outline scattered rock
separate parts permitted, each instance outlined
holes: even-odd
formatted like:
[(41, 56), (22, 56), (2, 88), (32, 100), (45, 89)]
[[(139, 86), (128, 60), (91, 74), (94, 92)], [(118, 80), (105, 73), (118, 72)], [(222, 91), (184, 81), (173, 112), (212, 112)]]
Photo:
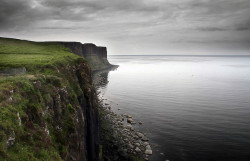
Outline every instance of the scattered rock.
[(131, 144), (128, 144), (128, 148), (133, 149), (135, 147)]
[(127, 115), (127, 118), (132, 118), (132, 115)]
[(130, 125), (128, 125), (124, 128), (128, 129), (132, 129), (132, 126)]
[(146, 146), (150, 144), (148, 142), (144, 142), (143, 145)]
[(146, 150), (151, 150), (151, 146), (149, 145), (147, 145), (146, 148)]
[(152, 150), (146, 150), (145, 153), (147, 155), (152, 155)]
[(129, 119), (128, 117), (127, 122), (130, 123), (134, 122), (130, 117)]
[(149, 139), (145, 136), (140, 139), (143, 141), (149, 141)]
[(137, 131), (136, 135), (141, 138), (145, 137), (144, 136), (142, 133), (138, 132)]
[[(140, 132), (134, 129), (132, 125), (137, 123), (141, 125), (143, 123), (140, 121), (136, 121), (136, 122), (132, 119), (132, 115), (122, 114), (121, 115), (114, 113), (111, 109), (109, 112), (108, 108), (112, 108), (110, 106), (104, 106), (103, 109), (108, 113), (103, 117), (106, 119), (110, 120), (112, 127), (113, 125), (114, 130), (113, 134), (114, 142), (116, 142), (123, 147), (124, 152), (129, 153), (132, 155), (136, 155), (141, 157), (146, 160), (149, 160), (149, 155), (152, 155), (152, 150), (148, 142), (146, 141), (150, 140), (146, 137), (146, 134)], [(120, 107), (116, 109), (120, 110)], [(125, 120), (128, 124), (124, 122), (123, 122)], [(104, 104), (108, 105), (108, 103)]]
[(138, 143), (134, 144), (139, 147), (141, 145)]
[(135, 150), (137, 153), (140, 153), (141, 151), (137, 146)]
[(135, 135), (132, 137), (137, 140), (138, 138), (139, 140), (139, 137)]
[(136, 122), (132, 121), (131, 123), (132, 125), (136, 124)]

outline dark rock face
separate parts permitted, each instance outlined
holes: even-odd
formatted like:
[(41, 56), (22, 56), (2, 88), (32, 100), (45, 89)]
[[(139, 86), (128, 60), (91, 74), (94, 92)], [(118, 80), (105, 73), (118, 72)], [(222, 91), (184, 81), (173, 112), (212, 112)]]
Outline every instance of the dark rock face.
[(107, 51), (106, 47), (100, 47), (95, 45), (95, 44), (90, 43), (86, 43), (82, 45), (83, 47), (83, 51), (84, 55), (83, 55), (84, 57), (91, 56), (95, 55), (100, 57), (104, 59), (107, 59)]
[(96, 46), (95, 44), (89, 43), (82, 44), (79, 42), (58, 42), (61, 44), (70, 49), (72, 53), (83, 57), (87, 59), (92, 69), (92, 71), (100, 70), (108, 68), (112, 66), (108, 61), (107, 58), (107, 48), (105, 47)]
[[(78, 94), (76, 95), (77, 99), (73, 101), (72, 98), (72, 90), (69, 86), (61, 87), (54, 87), (53, 92), (50, 91), (51, 95), (50, 99), (45, 101), (47, 109), (42, 113), (51, 113), (53, 120), (52, 123), (55, 131), (50, 131), (51, 134), (55, 133), (55, 137), (60, 139), (56, 142), (61, 142), (68, 147), (67, 154), (61, 156), (63, 160), (74, 161), (98, 161), (99, 145), (98, 117), (97, 100), (97, 96), (93, 85), (91, 69), (87, 64), (80, 62), (82, 63), (77, 63), (72, 66), (70, 65), (60, 68), (62, 75), (72, 81), (77, 87)], [(67, 115), (67, 104), (72, 104), (75, 108), (70, 115)], [(44, 82), (39, 90), (42, 91), (45, 87)], [(66, 128), (65, 122), (66, 122), (70, 125)], [(34, 83), (34, 87), (38, 82)]]
[[(21, 107), (18, 105), (22, 104), (24, 108), (17, 108), (18, 112), (15, 111), (13, 117), (15, 121), (6, 123), (10, 128), (3, 128), (3, 122), (0, 123), (0, 137), (6, 145), (5, 149), (0, 149), (0, 160), (19, 160), (12, 157), (26, 156), (33, 156), (30, 160), (54, 160), (77, 161), (99, 161), (98, 153), (99, 154), (98, 103), (97, 95), (93, 84), (91, 67), (82, 59), (77, 59), (75, 63), (58, 66), (58, 75), (37, 75), (22, 82), (18, 81), (4, 90), (0, 87), (0, 94), (1, 98), (0, 107)], [(33, 150), (26, 152), (22, 151), (13, 156), (12, 153), (8, 153), (12, 147), (18, 149), (23, 148), (23, 145)], [(46, 159), (39, 153), (42, 151), (48, 151)], [(2, 136), (6, 135), (6, 139)], [(27, 158), (23, 160), (29, 160)]]
[(107, 59), (107, 48), (105, 47), (98, 47), (98, 50), (100, 51), (98, 51), (103, 59)]
[(0, 77), (1, 75), (6, 76), (13, 76), (23, 74), (27, 73), (26, 72), (26, 68), (24, 67), (20, 67), (22, 68), (16, 68), (4, 69), (0, 69)]
[(59, 43), (70, 49), (72, 53), (73, 53), (80, 56), (84, 57), (83, 52), (82, 44), (79, 42), (61, 42)]
[[(87, 160), (95, 161), (99, 160), (98, 156), (99, 150), (99, 138), (98, 133), (99, 135), (98, 127), (99, 127), (98, 123), (99, 121), (98, 120), (97, 97), (93, 83), (90, 69), (89, 68), (88, 72), (83, 73), (81, 72), (81, 68), (80, 66), (76, 72), (76, 73), (81, 89), (85, 89), (83, 91), (83, 95), (78, 96), (78, 100), (80, 105), (82, 108), (85, 118), (85, 128), (84, 126), (85, 136), (84, 141), (87, 153)], [(87, 78), (87, 82), (92, 85), (91, 88), (86, 88), (86, 76)]]

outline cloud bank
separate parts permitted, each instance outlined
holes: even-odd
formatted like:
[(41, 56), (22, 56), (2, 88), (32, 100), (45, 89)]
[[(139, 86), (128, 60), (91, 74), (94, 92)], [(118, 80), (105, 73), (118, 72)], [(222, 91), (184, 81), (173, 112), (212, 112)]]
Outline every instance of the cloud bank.
[(0, 36), (15, 37), (40, 41), (45, 40), (59, 40), (70, 41), (93, 42), (102, 45), (108, 46), (111, 54), (168, 54), (172, 52), (203, 51), (219, 52), (223, 51), (225, 52), (233, 50), (246, 53), (250, 50), (250, 0), (244, 0), (180, 0), (108, 0), (106, 1), (98, 0), (17, 0), (0, 0)]

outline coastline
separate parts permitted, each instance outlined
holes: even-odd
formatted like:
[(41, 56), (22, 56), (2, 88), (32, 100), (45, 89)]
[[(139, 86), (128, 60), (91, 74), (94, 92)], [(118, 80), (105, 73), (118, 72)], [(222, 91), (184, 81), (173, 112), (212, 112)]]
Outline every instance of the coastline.
[[(100, 134), (101, 134), (100, 138), (102, 146), (101, 151), (103, 152), (104, 158), (114, 160), (120, 159), (125, 160), (150, 160), (150, 156), (153, 154), (149, 139), (147, 138), (147, 134), (140, 131), (133, 126), (136, 124), (143, 126), (142, 121), (134, 121), (133, 115), (125, 114), (119, 114), (113, 111), (111, 106), (107, 103), (105, 103), (103, 97), (100, 92), (97, 92), (98, 97), (99, 101), (99, 105), (98, 112), (99, 110), (100, 128)], [(93, 79), (96, 90), (97, 91), (103, 86), (108, 84), (107, 77), (109, 71), (117, 70), (118, 66), (114, 66), (108, 69), (98, 71), (93, 74)]]
[[(91, 160), (95, 161), (102, 160), (127, 160), (136, 161), (147, 160), (152, 151), (145, 134), (139, 132), (133, 126), (135, 123), (130, 115), (119, 115), (113, 112), (108, 104), (104, 103), (97, 91), (98, 85), (94, 83), (95, 80), (94, 75), (106, 71), (114, 70), (119, 66), (110, 64), (107, 59), (107, 52), (105, 47), (99, 47), (92, 44), (83, 44), (75, 42), (72, 43), (66, 42), (62, 44), (59, 42), (36, 42), (14, 39), (0, 38), (2, 44), (1, 49), (0, 73), (4, 78), (0, 83), (1, 88), (0, 93), (1, 120), (0, 129), (0, 136), (4, 136), (0, 143), (3, 148), (0, 148), (0, 160), (10, 159), (11, 160), (16, 160), (21, 157), (25, 160), (29, 160), (31, 155), (33, 160), (37, 159), (42, 160)], [(98, 82), (102, 84), (108, 83), (107, 78), (105, 82), (101, 76)], [(40, 155), (38, 148), (42, 150), (44, 155)], [(27, 137), (31, 138), (31, 140), (22, 139)], [(24, 148), (27, 151), (19, 151)]]

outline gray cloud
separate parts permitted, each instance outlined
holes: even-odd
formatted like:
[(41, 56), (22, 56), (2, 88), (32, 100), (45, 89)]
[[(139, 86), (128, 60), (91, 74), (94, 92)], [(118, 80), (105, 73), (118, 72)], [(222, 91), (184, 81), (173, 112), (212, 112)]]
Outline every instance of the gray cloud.
[(250, 0), (244, 0), (184, 0), (109, 0), (105, 1), (99, 0), (21, 0), (0, 0), (0, 34), (6, 36), (17, 36), (21, 38), (25, 38), (39, 40), (66, 40), (70, 39), (84, 42), (89, 41), (96, 41), (105, 45), (110, 45), (115, 44), (120, 47), (110, 51), (119, 52), (129, 52), (131, 48), (123, 44), (130, 42), (143, 48), (133, 49), (133, 52), (148, 50), (158, 50), (159, 46), (163, 46), (167, 43), (198, 43), (225, 42), (246, 43), (250, 42)]

